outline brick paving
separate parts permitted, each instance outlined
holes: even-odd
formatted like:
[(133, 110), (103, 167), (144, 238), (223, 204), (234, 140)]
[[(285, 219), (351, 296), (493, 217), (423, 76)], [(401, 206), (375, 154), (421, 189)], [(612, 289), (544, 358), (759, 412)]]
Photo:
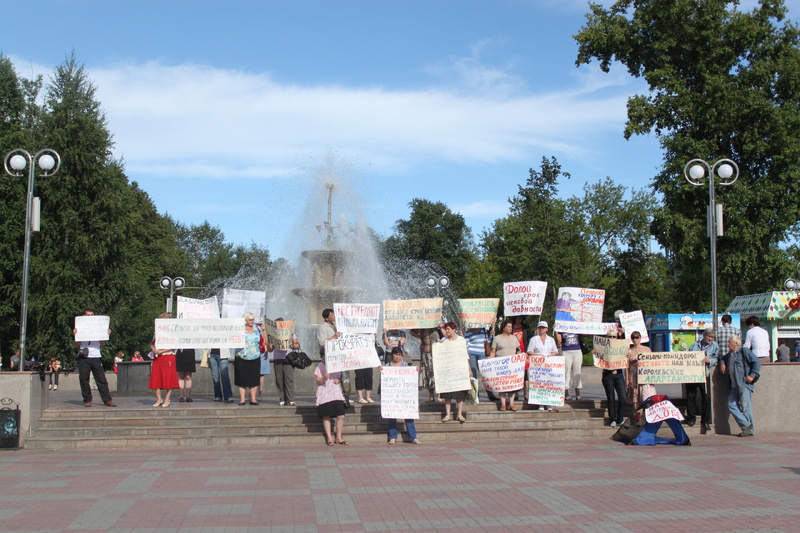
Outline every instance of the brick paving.
[(356, 444), (331, 448), (321, 445), (253, 450), (211, 448), (77, 452), (0, 451), (0, 532), (111, 531), (121, 533), (179, 533), (438, 531), (458, 532), (499, 531), (575, 532), (798, 531), (800, 520), (800, 435), (759, 435), (752, 439), (718, 436), (694, 437), (692, 446), (628, 447), (605, 438), (562, 441), (410, 444), (386, 445)]

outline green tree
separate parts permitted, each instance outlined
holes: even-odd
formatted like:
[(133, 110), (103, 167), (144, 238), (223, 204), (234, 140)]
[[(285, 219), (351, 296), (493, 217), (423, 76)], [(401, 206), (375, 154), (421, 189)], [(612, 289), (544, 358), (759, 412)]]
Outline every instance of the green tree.
[(578, 66), (596, 59), (607, 73), (615, 61), (624, 65), (632, 76), (646, 80), (650, 94), (630, 97), (625, 136), (655, 132), (665, 152), (663, 169), (653, 180), (653, 189), (664, 197), (664, 209), (656, 213), (653, 230), (660, 244), (667, 250), (681, 309), (710, 309), (709, 247), (705, 229), (706, 188), (698, 189), (682, 178), (684, 164), (697, 156), (712, 162), (727, 156), (737, 162), (741, 171), (739, 181), (731, 187), (717, 187), (717, 202), (725, 205), (725, 236), (718, 240), (719, 299), (722, 307), (732, 296), (775, 288), (790, 269), (783, 246), (790, 237), (789, 231), (800, 218), (800, 203), (793, 201), (800, 187), (800, 40), (797, 27), (784, 19), (787, 11), (782, 0), (764, 0), (750, 12), (737, 10), (737, 3), (724, 0), (620, 0), (607, 9), (593, 3), (586, 24), (575, 37), (579, 45)]
[(462, 215), (452, 212), (445, 204), (422, 199), (414, 199), (409, 204), (411, 212), (408, 220), (398, 220), (395, 227), (395, 233), (385, 241), (382, 252), (387, 257), (429, 261), (439, 266), (450, 278), (457, 292), (463, 288), (467, 271), (475, 253), (472, 234)]

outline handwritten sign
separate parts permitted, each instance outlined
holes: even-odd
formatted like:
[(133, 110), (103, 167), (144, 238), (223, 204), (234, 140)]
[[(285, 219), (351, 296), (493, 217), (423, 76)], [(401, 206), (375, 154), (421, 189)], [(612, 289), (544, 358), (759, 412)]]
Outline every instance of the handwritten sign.
[(464, 391), (471, 389), (469, 359), (465, 338), (459, 338), (453, 341), (437, 342), (432, 345), (432, 354), (435, 379), (435, 389), (437, 394), (449, 392)]
[(245, 347), (245, 326), (244, 319), (240, 317), (224, 319), (155, 319), (155, 345), (160, 349), (205, 348), (222, 348), (229, 349)]
[(366, 368), (372, 368), (380, 366), (380, 361), (376, 351), (374, 339), (371, 335), (363, 335), (343, 334), (337, 339), (327, 340), (325, 351), (325, 364), (328, 372), (336, 372)]
[(705, 383), (706, 379), (704, 359), (706, 354), (700, 350), (691, 352), (650, 352), (640, 353), (638, 357), (638, 385), (665, 383)]
[(593, 357), (595, 366), (606, 370), (627, 369), (629, 365), (627, 354), (630, 346), (629, 341), (625, 339), (618, 339), (601, 336), (594, 336), (594, 350)]
[(638, 331), (641, 335), (641, 342), (645, 343), (649, 342), (649, 336), (646, 328), (642, 311), (639, 310), (627, 313), (623, 313), (619, 315), (620, 324), (624, 329), (626, 338), (630, 339), (631, 332)]
[(651, 406), (645, 410), (645, 418), (648, 423), (658, 422), (672, 418), (682, 421), (684, 418), (679, 409), (674, 406), (670, 401), (665, 400)]
[(177, 296), (176, 314), (176, 318), (181, 319), (202, 319), (209, 318), (214, 319), (220, 317), (219, 308), (216, 295), (206, 299), (199, 299), (189, 298), (181, 296)]
[(78, 342), (91, 341), (107, 341), (109, 338), (110, 317), (106, 316), (93, 315), (91, 316), (79, 316), (75, 317), (75, 326), (76, 332), (74, 341)]
[(458, 319), (464, 329), (470, 329), (474, 328), (489, 329), (494, 325), (497, 318), (497, 312), (499, 305), (499, 298), (480, 298), (476, 299), (458, 299)]
[(602, 318), (605, 296), (605, 291), (600, 289), (569, 287), (560, 287), (556, 306), (555, 323), (554, 330), (563, 333), (590, 334), (604, 334), (608, 329), (608, 325), (602, 322)]
[(525, 364), (527, 359), (527, 355), (523, 353), (514, 355), (484, 359), (478, 361), (480, 367), (481, 379), (486, 389), (495, 392), (510, 392), (520, 390), (524, 387)]
[(263, 317), (265, 314), (265, 309), (266, 293), (262, 291), (257, 291), (230, 289), (223, 289), (222, 306), (222, 318), (241, 318), (246, 312), (250, 312), (256, 317)]
[(383, 300), (383, 318), (384, 326), (387, 330), (398, 329), (424, 329), (437, 327), (441, 321), (443, 298), (431, 298), (427, 299), (397, 300)]
[(381, 417), (387, 419), (391, 418), (398, 419), (419, 419), (419, 407), (418, 368), (413, 366), (396, 367), (390, 366), (384, 366), (381, 372)]
[(352, 304), (334, 303), (334, 309), (336, 324), (336, 329), (342, 333), (361, 334), (377, 334), (378, 328), (380, 317), (380, 304)]
[(563, 406), (565, 398), (565, 356), (530, 356), (531, 362), (529, 372), (528, 404)]
[(264, 317), (264, 328), (267, 334), (269, 344), (273, 345), (277, 350), (291, 350), (292, 337), (296, 329), (296, 319), (276, 321)]
[(530, 315), (541, 315), (546, 292), (547, 282), (539, 281), (521, 281), (519, 282), (509, 282), (503, 284), (504, 302), (504, 315), (507, 317), (511, 316)]

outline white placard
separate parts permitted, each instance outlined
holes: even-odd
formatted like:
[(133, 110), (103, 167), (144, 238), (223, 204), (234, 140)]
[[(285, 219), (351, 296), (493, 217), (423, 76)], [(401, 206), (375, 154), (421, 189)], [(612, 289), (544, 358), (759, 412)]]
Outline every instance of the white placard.
[(641, 335), (641, 343), (645, 343), (649, 342), (649, 338), (645, 323), (643, 314), (641, 310), (637, 310), (629, 313), (623, 313), (619, 315), (620, 324), (624, 330), (626, 339), (630, 339), (631, 332), (638, 331)]
[(435, 389), (437, 394), (459, 391), (466, 391), (471, 389), (469, 359), (465, 338), (459, 338), (453, 341), (437, 342), (432, 345), (432, 353), (435, 381)]
[(381, 418), (408, 419), (419, 419), (419, 405), (418, 368), (414, 366), (404, 366), (400, 367), (384, 366), (381, 372)]
[(508, 392), (520, 390), (524, 387), (525, 364), (528, 356), (524, 353), (520, 353), (515, 355), (483, 359), (478, 361), (482, 380), (485, 388), (494, 392)]
[(214, 319), (220, 317), (219, 308), (216, 295), (206, 299), (199, 299), (189, 298), (181, 296), (177, 296), (176, 313), (176, 318), (181, 319), (204, 319), (209, 318)]
[(110, 317), (94, 315), (88, 316), (75, 316), (75, 326), (76, 332), (74, 341), (78, 342), (93, 341), (105, 341), (109, 340)]
[(380, 360), (375, 349), (375, 339), (370, 335), (362, 335), (342, 334), (336, 339), (326, 341), (325, 350), (325, 366), (329, 373), (366, 368), (374, 368), (380, 366)]
[(665, 400), (651, 406), (645, 410), (645, 415), (647, 423), (652, 423), (662, 421), (667, 419), (674, 418), (680, 421), (685, 420), (679, 409), (674, 406), (670, 401)]
[(258, 321), (266, 314), (265, 309), (266, 293), (262, 291), (256, 291), (233, 289), (223, 289), (222, 304), (222, 318), (241, 318), (247, 312), (252, 313)]
[(539, 281), (521, 281), (517, 282), (509, 282), (503, 284), (504, 301), (504, 315), (507, 317), (525, 315), (541, 315), (543, 305), (546, 293), (547, 282)]
[(565, 397), (565, 356), (531, 356), (531, 364), (529, 370), (529, 404), (563, 406)]
[(344, 333), (359, 334), (377, 334), (380, 318), (380, 304), (360, 304), (334, 303), (334, 311), (337, 331)]
[(155, 319), (155, 345), (158, 349), (219, 348), (233, 349), (245, 347), (245, 323), (243, 318), (212, 319)]

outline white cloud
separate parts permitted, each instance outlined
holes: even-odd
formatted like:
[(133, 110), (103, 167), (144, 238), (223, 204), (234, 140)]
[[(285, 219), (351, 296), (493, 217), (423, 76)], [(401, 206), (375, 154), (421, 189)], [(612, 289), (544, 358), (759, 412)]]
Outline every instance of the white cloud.
[(459, 213), (465, 217), (484, 217), (492, 219), (502, 218), (508, 215), (510, 204), (506, 201), (493, 201), (484, 200), (472, 202), (467, 204), (454, 204), (450, 207), (453, 212)]

